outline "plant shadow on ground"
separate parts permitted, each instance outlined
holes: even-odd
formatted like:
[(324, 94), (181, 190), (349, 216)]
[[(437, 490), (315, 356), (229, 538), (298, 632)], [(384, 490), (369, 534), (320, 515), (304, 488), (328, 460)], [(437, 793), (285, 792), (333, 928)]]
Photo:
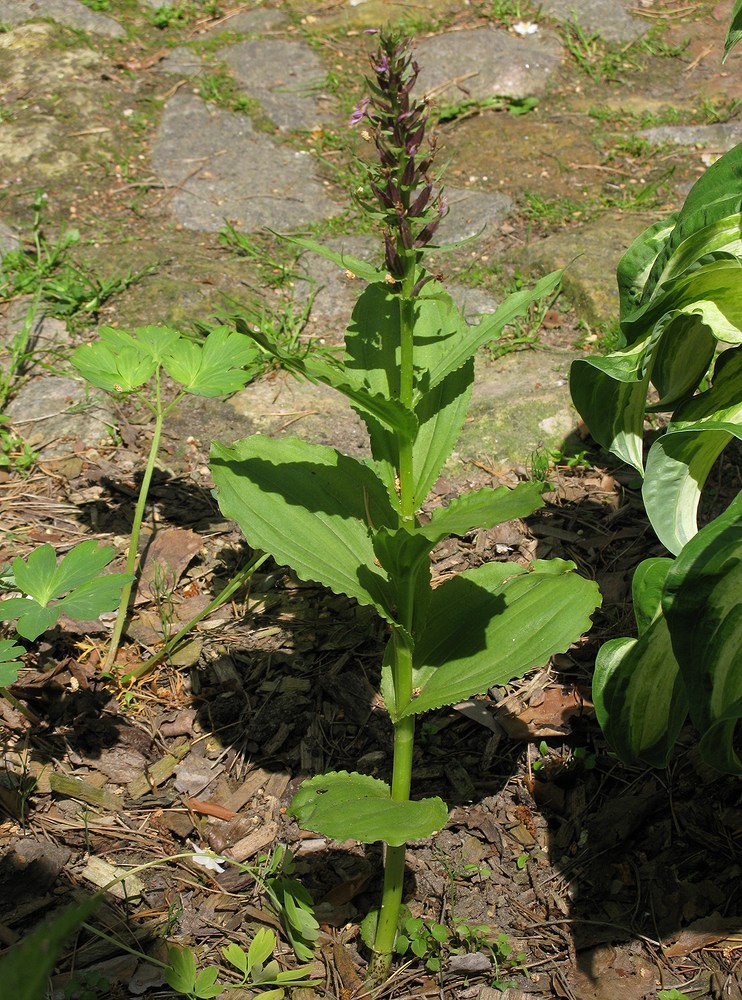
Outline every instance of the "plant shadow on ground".
[[(597, 644), (614, 633), (625, 634), (630, 574), (641, 559), (659, 551), (634, 490), (615, 486), (632, 478), (625, 470), (608, 470), (590, 453), (596, 468), (557, 467), (551, 502), (524, 525), (509, 524), (443, 543), (433, 556), (438, 577), (498, 558), (569, 557), (602, 585), (605, 609), (596, 620), (595, 636), (557, 660), (551, 670), (496, 692), (497, 704), (486, 707), (492, 726), (447, 708), (420, 719), (413, 795), (440, 794), (452, 808), (450, 823), (440, 834), (408, 851), (405, 899), (414, 912), (436, 921), (487, 924), (529, 955), (530, 983), (516, 970), (505, 970), (505, 978), (542, 994), (597, 998), (609, 987), (626, 1000), (654, 995), (655, 980), (667, 986), (698, 976), (698, 984), (733, 982), (733, 952), (703, 950), (694, 961), (687, 937), (681, 947), (683, 980), (669, 941), (701, 918), (725, 940), (738, 930), (742, 882), (733, 844), (739, 832), (740, 792), (734, 780), (709, 774), (697, 760), (690, 732), (668, 772), (626, 768), (610, 757), (586, 700)], [(23, 808), (34, 830), (33, 810), (46, 801), (31, 787), (71, 751), (85, 771), (131, 755), (147, 768), (188, 740), (184, 767), (126, 805), (152, 836), (140, 842), (133, 829), (112, 833), (85, 808), (65, 812), (52, 828), (57, 850), (85, 849), (121, 865), (188, 849), (189, 840), (248, 861), (282, 841), (296, 851), (297, 875), (315, 897), (318, 919), (339, 940), (378, 900), (382, 856), (378, 846), (336, 845), (301, 833), (284, 811), (301, 779), (329, 768), (359, 770), (386, 778), (390, 765), (391, 726), (376, 693), (386, 629), (373, 612), (298, 579), (269, 562), (253, 580), (251, 613), (226, 620), (199, 663), (185, 673), (167, 667), (143, 684), (134, 703), (121, 702), (58, 630), (45, 636), (39, 666), (55, 657), (58, 666), (36, 690), (13, 689), (47, 724), (28, 741), (34, 763)], [(161, 915), (152, 922), (137, 917), (141, 903), (113, 903), (119, 940), (157, 951), (161, 931), (207, 946), (253, 935), (261, 913), (226, 893), (254, 894), (254, 880), (234, 869), (209, 877), (186, 865), (177, 871), (146, 873), (145, 906)], [(163, 475), (152, 492), (164, 526), (203, 524), (219, 516), (210, 492)], [(76, 966), (91, 965), (116, 953), (111, 945), (85, 937)], [(220, 804), (248, 790), (231, 818), (219, 819), (198, 812), (204, 799)], [(434, 986), (431, 975), (413, 967), (396, 990), (400, 997)], [(14, 901), (27, 922), (54, 903), (51, 897), (36, 908), (25, 884)], [(241, 563), (246, 551), (235, 535), (219, 555), (224, 564)], [(446, 974), (441, 981), (445, 997), (459, 997), (464, 979)], [(117, 531), (129, 496), (105, 527)], [(449, 501), (458, 487), (441, 482), (436, 491)], [(100, 480), (112, 497), (120, 495), (113, 481)], [(54, 872), (62, 891), (66, 860)], [(82, 516), (101, 527), (88, 505)], [(55, 807), (81, 805), (61, 797)], [(728, 469), (719, 486), (733, 483)], [(124, 913), (137, 919), (127, 929)], [(108, 778), (126, 788), (123, 776)]]

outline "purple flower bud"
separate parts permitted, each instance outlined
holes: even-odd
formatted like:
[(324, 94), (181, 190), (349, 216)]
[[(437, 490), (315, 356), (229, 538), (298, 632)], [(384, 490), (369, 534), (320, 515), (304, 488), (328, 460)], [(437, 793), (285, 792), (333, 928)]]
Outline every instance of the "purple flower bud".
[(378, 64), (372, 66), (374, 70), (378, 75), (386, 74), (390, 68), (390, 64), (388, 56), (386, 53), (382, 53)]
[(356, 106), (352, 114), (350, 121), (350, 125), (356, 125), (367, 116), (367, 110), (370, 100), (367, 96), (361, 100)]

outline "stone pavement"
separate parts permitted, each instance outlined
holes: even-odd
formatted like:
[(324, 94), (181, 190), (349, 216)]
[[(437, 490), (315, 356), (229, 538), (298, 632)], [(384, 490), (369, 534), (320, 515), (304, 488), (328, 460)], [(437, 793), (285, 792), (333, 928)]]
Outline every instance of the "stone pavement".
[[(249, 264), (225, 263), (216, 238), (226, 221), (243, 234), (314, 229), (356, 253), (376, 254), (375, 239), (354, 231), (347, 190), (332, 169), (338, 154), (320, 141), (346, 128), (348, 99), (332, 78), (355, 56), (359, 94), (366, 26), (389, 14), (390, 5), (371, 0), (340, 3), (222, 4), (225, 14), (153, 28), (159, 0), (142, 0), (138, 12), (113, 0), (100, 12), (77, 0), (0, 0), (0, 156), (5, 175), (0, 181), (0, 253), (29, 220), (21, 215), (30, 191), (42, 186), (58, 213), (85, 227), (85, 238), (101, 248), (102, 260), (158, 262), (158, 277), (125, 295), (106, 319), (121, 322), (195, 321), (209, 318), (221, 292), (233, 294), (249, 280)], [(454, 260), (451, 290), (472, 321), (498, 304), (492, 281), (477, 289), (468, 278), (472, 264), (505, 275), (514, 265), (529, 278), (570, 263), (558, 312), (565, 320), (565, 333), (547, 336), (543, 347), (480, 363), (471, 419), (459, 446), (460, 456), (492, 464), (523, 463), (537, 447), (560, 447), (576, 426), (567, 391), (568, 364), (616, 315), (615, 269), (622, 252), (647, 224), (679, 205), (689, 184), (710, 158), (742, 139), (741, 121), (697, 122), (701, 102), (734, 95), (730, 77), (739, 79), (739, 55), (722, 70), (718, 61), (731, 3), (720, 3), (709, 18), (686, 26), (695, 39), (686, 56), (661, 59), (652, 29), (662, 28), (676, 42), (684, 28), (661, 19), (663, 4), (649, 0), (541, 0), (539, 15), (500, 22), (485, 15), (487, 6), (431, 0), (423, 5), (394, 4), (397, 15), (428, 13), (431, 24), (418, 33), (419, 88), (442, 104), (462, 107), (460, 118), (442, 131), (450, 212), (440, 238), (472, 242), (436, 263), (444, 272)], [(325, 392), (281, 378), (249, 389), (229, 404), (237, 430), (280, 433), (287, 413), (306, 413), (289, 431), (363, 451), (362, 433), (345, 406)], [(307, 332), (326, 341), (340, 340), (358, 290), (338, 267), (305, 255), (294, 294), (298, 304), (315, 291)], [(612, 159), (611, 138), (601, 140), (592, 101), (618, 115), (630, 108), (638, 123), (674, 106), (685, 120), (629, 129), (637, 151)], [(629, 202), (642, 150), (650, 172), (653, 155), (679, 167), (652, 213)], [(503, 111), (466, 112), (495, 98), (502, 102), (538, 98), (538, 110), (522, 116)], [(32, 383), (18, 394), (11, 411), (17, 420), (28, 419), (40, 389)], [(585, 38), (582, 67), (570, 49), (569, 20)], [(621, 53), (647, 52), (645, 69), (621, 65)], [(123, 216), (115, 199), (144, 192)], [(19, 322), (16, 313), (0, 318), (8, 338)], [(96, 439), (96, 420), (74, 433)], [(537, 217), (539, 198), (556, 214)], [(106, 203), (116, 203), (116, 223), (106, 217)], [(587, 213), (599, 195), (605, 211)], [(69, 385), (49, 387), (68, 399)], [(223, 98), (208, 97), (219, 85)]]

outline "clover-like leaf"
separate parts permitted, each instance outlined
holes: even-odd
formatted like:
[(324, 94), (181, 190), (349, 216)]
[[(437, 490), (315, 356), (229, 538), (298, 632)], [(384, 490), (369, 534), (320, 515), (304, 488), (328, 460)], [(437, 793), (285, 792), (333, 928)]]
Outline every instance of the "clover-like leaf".
[(249, 337), (221, 325), (213, 330), (201, 344), (181, 338), (173, 344), (168, 354), (163, 357), (163, 366), (172, 379), (190, 394), (207, 397), (217, 397), (231, 394), (244, 387), (254, 374), (249, 369), (254, 368), (260, 353)]
[(100, 575), (115, 555), (114, 548), (98, 545), (95, 540), (86, 540), (69, 551), (57, 565), (55, 552), (51, 545), (45, 544), (34, 550), (26, 560), (18, 556), (12, 564), (16, 587), (28, 596), (20, 598), (11, 598), (0, 602), (0, 621), (17, 620), (16, 628), (20, 636), (32, 640), (55, 624), (63, 612), (73, 619), (84, 620), (93, 619), (105, 612), (115, 610), (119, 603), (122, 588), (132, 578), (124, 574)]
[(0, 687), (6, 687), (14, 683), (17, 679), (18, 671), (23, 665), (19, 658), (26, 652), (22, 647), (18, 645), (12, 640), (5, 639), (0, 641)]

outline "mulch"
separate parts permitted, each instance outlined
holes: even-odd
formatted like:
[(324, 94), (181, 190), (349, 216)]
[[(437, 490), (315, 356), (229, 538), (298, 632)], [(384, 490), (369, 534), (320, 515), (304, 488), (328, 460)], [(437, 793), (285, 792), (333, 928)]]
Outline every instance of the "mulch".
[[(643, 1000), (673, 986), (696, 998), (741, 998), (742, 882), (739, 858), (742, 806), (739, 782), (710, 772), (700, 761), (689, 729), (667, 771), (628, 768), (613, 758), (598, 729), (590, 699), (591, 668), (601, 641), (631, 632), (630, 579), (637, 562), (662, 551), (644, 517), (633, 474), (592, 451), (588, 466), (551, 468), (552, 494), (538, 515), (443, 542), (433, 555), (437, 578), (494, 559), (570, 558), (600, 585), (605, 600), (590, 635), (540, 671), (459, 706), (429, 714), (419, 725), (413, 795), (440, 794), (451, 807), (449, 824), (437, 836), (409, 847), (405, 896), (410, 912), (434, 922), (488, 926), (466, 954), (448, 956), (437, 973), (406, 955), (383, 990), (367, 993), (363, 977), (368, 955), (359, 933), (360, 919), (378, 900), (382, 860), (379, 845), (338, 844), (300, 830), (286, 809), (302, 777), (333, 767), (389, 776), (390, 726), (377, 693), (385, 630), (373, 614), (267, 563), (252, 577), (249, 589), (202, 623), (185, 649), (128, 689), (101, 673), (109, 623), (63, 623), (36, 643), (12, 692), (34, 721), (0, 698), (4, 768), (0, 776), (0, 945), (6, 950), (63, 902), (84, 898), (128, 868), (199, 848), (240, 862), (215, 873), (188, 858), (161, 862), (114, 892), (66, 949), (53, 976), (51, 997), (169, 995), (158, 970), (135, 953), (164, 958), (167, 943), (194, 947), (200, 964), (220, 963), (220, 948), (232, 940), (246, 948), (260, 925), (277, 930), (282, 965), (297, 964), (259, 883), (278, 844), (294, 853), (297, 877), (312, 896), (321, 930), (312, 970), (324, 985), (293, 992), (295, 998), (439, 997), (451, 1000), (540, 997)], [(249, 555), (244, 541), (195, 474), (206, 458), (194, 453), (182, 470), (155, 477), (143, 582), (123, 657), (130, 670), (211, 599)], [(48, 540), (62, 552), (89, 535), (124, 548), (135, 474), (116, 472), (127, 445), (83, 453), (72, 480), (45, 469), (0, 483), (6, 534), (3, 561)], [(439, 481), (432, 503), (445, 502), (467, 486), (513, 484), (529, 473), (462, 463), (459, 476)], [(103, 977), (102, 992), (84, 993), (92, 972)]]

